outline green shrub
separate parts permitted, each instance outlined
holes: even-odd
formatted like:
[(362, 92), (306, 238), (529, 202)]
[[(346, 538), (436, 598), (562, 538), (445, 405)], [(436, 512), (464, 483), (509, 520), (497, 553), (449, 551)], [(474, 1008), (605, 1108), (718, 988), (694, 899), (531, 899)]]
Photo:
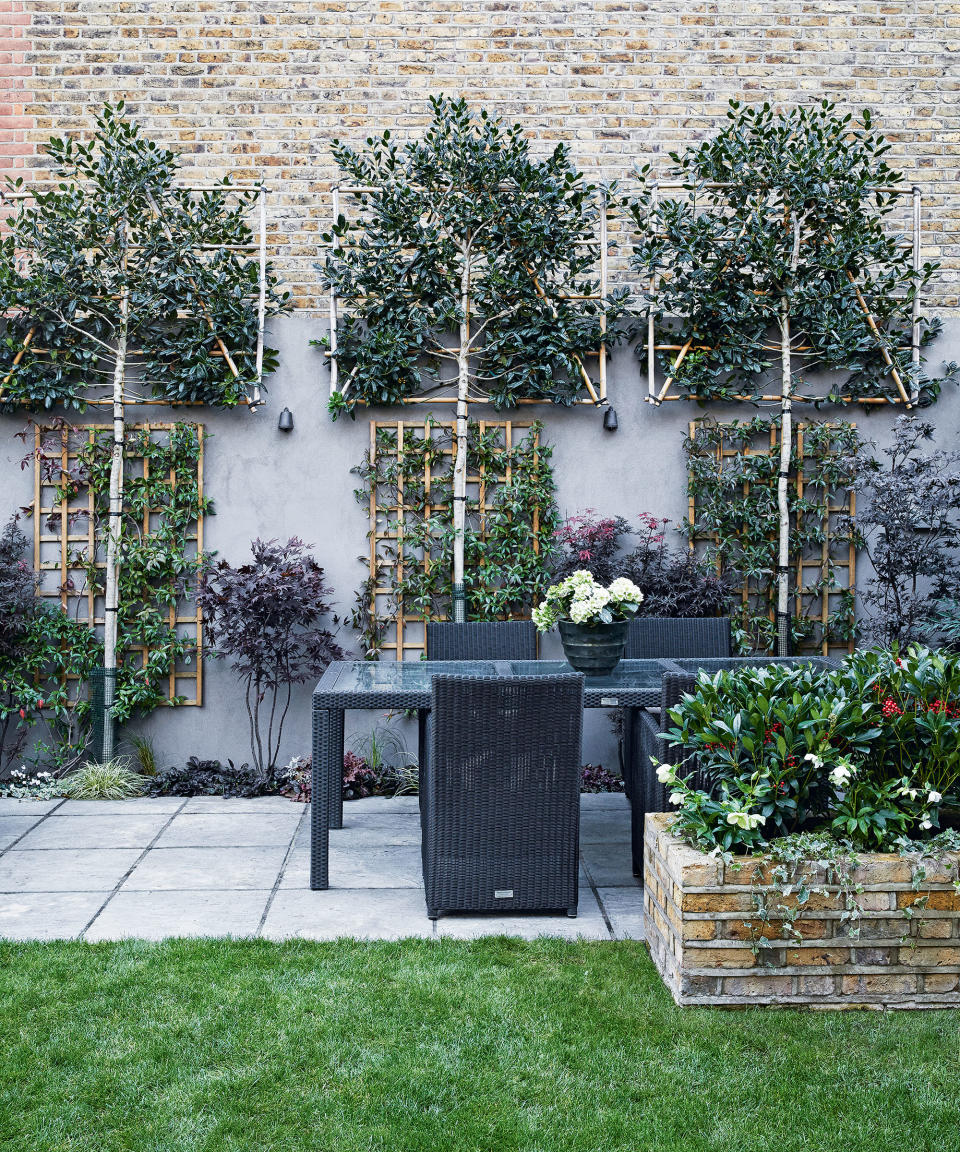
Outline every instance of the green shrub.
[[(840, 670), (830, 671), (806, 665), (754, 667), (700, 676), (696, 690), (670, 712), (669, 742), (691, 752), (680, 766), (658, 765), (658, 779), (672, 787), (670, 802), (678, 807), (674, 830), (697, 847), (729, 851), (758, 849), (774, 838), (802, 831), (827, 830), (861, 848), (890, 848), (902, 836), (929, 836), (938, 825), (941, 805), (956, 794), (960, 780), (960, 656), (916, 647), (901, 658), (896, 651), (864, 651), (851, 656)], [(702, 774), (698, 783), (690, 776), (695, 768)]]

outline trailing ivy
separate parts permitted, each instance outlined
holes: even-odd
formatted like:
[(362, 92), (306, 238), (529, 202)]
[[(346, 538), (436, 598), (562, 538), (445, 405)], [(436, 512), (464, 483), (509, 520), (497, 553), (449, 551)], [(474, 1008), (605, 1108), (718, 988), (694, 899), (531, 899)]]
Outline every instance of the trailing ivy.
[[(381, 514), (377, 554), (378, 568), (358, 590), (352, 624), (360, 633), (366, 657), (375, 659), (391, 621), (397, 617), (448, 618), (452, 601), (451, 557), (454, 533), (450, 518), (453, 466), (450, 454), (454, 433), (428, 417), (426, 437), (404, 428), (401, 454), (395, 429), (378, 427), (374, 459), (367, 452), (363, 463), (352, 470), (363, 482), (354, 495), (360, 504), (369, 508), (372, 493)], [(528, 616), (550, 582), (549, 545), (560, 519), (554, 502), (555, 488), (551, 464), (552, 448), (539, 439), (542, 426), (536, 422), (522, 440), (507, 449), (500, 428), (484, 429), (471, 421), (468, 433), (468, 471), (472, 477), (483, 471), (488, 509), (481, 509), (477, 493), (468, 494), (465, 538), (465, 592), (468, 616), (476, 621)], [(391, 585), (389, 609), (386, 613), (373, 608), (373, 586), (399, 569), (403, 572)], [(402, 522), (395, 509), (401, 502), (406, 510)]]
[[(770, 652), (776, 645), (775, 611), (779, 520), (776, 489), (780, 463), (780, 445), (770, 443), (770, 421), (764, 416), (721, 424), (711, 419), (702, 420), (684, 442), (688, 465), (688, 489), (694, 506), (694, 520), (685, 524), (692, 539), (703, 544), (705, 553), (724, 573), (737, 573), (748, 591), (739, 613), (737, 640), (740, 651)], [(854, 635), (855, 623), (854, 591), (839, 585), (832, 561), (832, 548), (863, 544), (851, 518), (838, 519), (826, 510), (851, 483), (850, 460), (863, 444), (854, 425), (842, 423), (806, 425), (802, 433), (803, 457), (794, 445), (788, 494), (790, 512), (791, 598), (804, 609), (791, 620), (794, 650), (819, 650), (823, 642), (842, 647)], [(815, 561), (823, 556), (825, 543), (827, 556), (818, 569), (804, 569), (817, 574), (800, 588), (796, 582), (797, 558)], [(817, 613), (825, 590), (833, 607), (824, 626)], [(720, 457), (721, 447), (734, 453)]]

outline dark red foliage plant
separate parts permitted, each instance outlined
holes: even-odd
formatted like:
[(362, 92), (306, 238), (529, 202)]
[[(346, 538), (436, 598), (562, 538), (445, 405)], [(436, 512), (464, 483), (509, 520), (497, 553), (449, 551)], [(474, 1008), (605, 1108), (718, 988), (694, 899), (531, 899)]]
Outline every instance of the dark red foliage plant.
[(197, 597), (214, 657), (231, 658), (236, 674), (244, 686), (253, 761), (260, 771), (271, 776), (276, 770), (284, 723), (289, 712), (293, 686), (318, 676), (329, 663), (345, 656), (331, 631), (322, 622), (332, 613), (323, 571), (301, 540), (293, 536), (286, 542), (256, 540), (251, 544), (252, 562), (235, 568), (224, 560), (209, 563), (203, 572)]

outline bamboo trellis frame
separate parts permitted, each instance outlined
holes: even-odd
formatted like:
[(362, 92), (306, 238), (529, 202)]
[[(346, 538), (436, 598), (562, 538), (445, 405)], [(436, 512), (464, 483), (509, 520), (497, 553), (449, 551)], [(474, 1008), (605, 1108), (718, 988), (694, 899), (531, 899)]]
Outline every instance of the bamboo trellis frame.
[[(56, 588), (40, 585), (37, 595), (58, 601), (65, 612), (98, 631), (104, 626), (103, 593), (92, 588), (80, 565), (81, 553), (92, 560), (97, 570), (105, 571), (105, 560), (101, 558), (103, 540), (96, 535), (95, 494), (90, 484), (74, 500), (56, 500), (56, 482), (44, 482), (39, 456), (42, 447), (55, 434), (53, 429), (35, 428), (35, 450), (33, 512), (34, 569), (42, 575), (56, 572), (59, 578)], [(183, 706), (201, 706), (203, 701), (203, 620), (195, 599), (190, 610), (184, 601), (167, 609), (167, 623), (180, 635), (191, 635), (195, 646), (195, 657), (189, 665), (179, 664), (171, 668), (166, 682), (169, 700), (181, 695)], [(113, 425), (95, 424), (59, 430), (61, 467), (65, 473), (72, 469), (81, 447), (95, 443), (99, 435), (111, 433)], [(203, 425), (195, 424), (199, 445), (196, 473), (198, 496), (203, 499), (204, 471)], [(129, 433), (163, 436), (176, 426), (168, 423), (140, 423), (128, 429)], [(194, 520), (194, 530), (186, 538), (202, 554), (204, 544), (204, 518), (202, 513)], [(144, 512), (141, 528), (144, 538), (152, 534), (155, 517), (163, 516), (160, 509), (147, 508)], [(149, 476), (150, 459), (125, 453), (125, 460), (141, 463), (144, 478)], [(133, 654), (146, 663), (150, 650), (144, 646), (131, 646), (123, 655)], [(83, 580), (79, 586), (70, 586), (75, 574)], [(191, 694), (180, 690), (181, 686), (192, 686)], [(171, 485), (176, 482), (172, 470), (169, 477)], [(76, 432), (83, 438), (78, 443)]]
[[(603, 340), (597, 350), (583, 354), (597, 362), (595, 380), (579, 355), (573, 355), (588, 395), (579, 399), (575, 403), (596, 406), (607, 403), (607, 344)], [(608, 200), (605, 190), (600, 189), (599, 224), (599, 292), (594, 294), (570, 296), (564, 298), (601, 301), (607, 298), (609, 273), (607, 212)], [(329, 390), (331, 398), (341, 390), (336, 356), (337, 348), (337, 330), (341, 305), (345, 300), (337, 294), (335, 287), (331, 285), (328, 295), (329, 337)], [(333, 184), (330, 190), (331, 202), (331, 243), (318, 245), (335, 253), (340, 249), (334, 229), (341, 211), (341, 196), (355, 196), (374, 194), (380, 190), (374, 186)], [(432, 394), (406, 397), (402, 404), (457, 404), (457, 395), (444, 396)], [(545, 405), (550, 401), (533, 398), (521, 398), (516, 402), (521, 405)], [(532, 270), (528, 269), (538, 294), (544, 299), (544, 294)], [(471, 397), (473, 403), (486, 403), (485, 396)], [(606, 331), (606, 316), (601, 319), (602, 331)]]
[[(266, 190), (262, 182), (253, 186), (257, 191), (257, 205), (258, 227), (256, 240), (249, 244), (195, 245), (193, 251), (229, 251), (256, 254), (258, 263), (257, 318), (257, 337), (255, 351), (256, 379), (251, 396), (242, 398), (239, 404), (248, 406), (254, 412), (261, 398), (266, 312), (266, 277), (267, 215)], [(205, 307), (201, 303), (201, 313), (209, 325), (217, 344), (217, 350), (211, 353), (212, 357), (224, 358), (234, 378), (239, 375), (234, 358), (249, 356), (250, 352), (228, 349), (224, 341), (215, 333), (213, 322)], [(127, 401), (137, 406), (194, 407), (204, 406), (202, 401), (184, 401), (136, 395)], [(31, 344), (35, 334), (35, 327), (30, 327), (9, 369), (0, 381), (0, 401), (3, 400), (4, 391)], [(251, 190), (242, 185), (201, 185), (189, 185), (179, 190), (190, 193), (215, 191), (229, 193)], [(0, 204), (4, 199), (12, 201), (29, 199), (36, 193), (31, 189), (19, 191), (0, 191)], [(112, 407), (112, 397), (90, 398), (85, 401), (91, 407)], [(129, 349), (126, 356), (132, 360), (144, 354), (141, 350)], [(194, 317), (193, 312), (177, 311), (178, 318)], [(34, 187), (40, 189), (44, 181), (35, 181)], [(34, 352), (42, 354), (45, 350), (34, 347)], [(130, 251), (139, 250), (134, 245)]]
[[(424, 497), (423, 506), (411, 507), (405, 504), (402, 460), (406, 435), (412, 434), (418, 439), (449, 437), (449, 443), (437, 447), (445, 463), (443, 476), (452, 475), (452, 465), (456, 452), (455, 421), (422, 420), (369, 421), (369, 449), (371, 466), (384, 457), (385, 449), (379, 444), (378, 431), (387, 430), (396, 434), (396, 447), (385, 450), (398, 460), (397, 498), (386, 503), (380, 501), (377, 483), (371, 480), (368, 507), (369, 539), (370, 610), (378, 619), (389, 621), (386, 638), (378, 650), (391, 654), (395, 660), (418, 659), (425, 653), (425, 619), (447, 619), (441, 616), (429, 617), (407, 612), (394, 598), (395, 585), (404, 577), (403, 535), (408, 516), (425, 519), (438, 512), (449, 511), (449, 504), (432, 500), (432, 483), (438, 476), (438, 469), (426, 459), (423, 473)], [(500, 483), (511, 481), (509, 458), (504, 473), (492, 476), (484, 465), (468, 474), (468, 496), (471, 504), (476, 504), (480, 530), (484, 534), (486, 517), (494, 507), (495, 493)], [(527, 436), (534, 435), (534, 446), (540, 441), (530, 422), (476, 421), (476, 427), (480, 435), (493, 431), (502, 432), (504, 449), (508, 453)], [(535, 550), (539, 550), (539, 508), (532, 509)], [(427, 550), (418, 561), (426, 573), (430, 570), (431, 556)], [(384, 555), (383, 544), (396, 549), (396, 560)], [(388, 527), (392, 519), (397, 528)]]
[[(819, 627), (819, 638), (815, 643), (804, 646), (803, 653), (825, 655), (853, 652), (856, 644), (853, 636), (842, 642), (832, 641), (829, 634), (829, 623), (836, 597), (855, 588), (857, 550), (852, 540), (836, 540), (830, 529), (838, 518), (854, 520), (856, 515), (856, 493), (842, 488), (839, 503), (830, 498), (839, 494), (826, 492), (819, 508), (822, 517), (823, 539), (818, 555), (794, 553), (791, 561), (795, 577), (794, 612), (796, 618), (815, 621)], [(779, 428), (771, 423), (768, 443), (739, 447), (721, 443), (716, 447), (715, 456), (721, 468), (724, 460), (753, 456), (769, 456), (776, 452), (779, 444)], [(805, 460), (804, 435), (809, 426), (802, 423), (795, 425), (798, 469), (794, 476), (798, 499), (803, 497), (808, 481), (803, 465)], [(746, 614), (751, 604), (762, 593), (745, 578), (739, 593), (742, 611)], [(690, 547), (695, 550), (700, 545), (717, 543), (714, 533), (691, 536)], [(695, 495), (691, 492), (688, 497), (688, 521), (691, 526), (696, 525), (697, 509)], [(806, 573), (816, 572), (815, 584), (823, 581), (823, 588), (811, 589), (806, 583)], [(695, 435), (700, 421), (689, 422), (688, 431), (691, 438)], [(775, 623), (775, 607), (771, 599), (767, 616)], [(809, 611), (815, 598), (819, 598), (818, 613)], [(750, 482), (743, 482), (743, 496), (749, 496)]]
[[(648, 393), (644, 401), (657, 406), (664, 402), (689, 398), (670, 390), (676, 371), (691, 350), (710, 349), (705, 345), (695, 345), (690, 338), (682, 344), (657, 343), (655, 336), (655, 314), (652, 306), (647, 313), (647, 361)], [(897, 388), (898, 396), (843, 397), (838, 400), (838, 404), (899, 405), (911, 410), (918, 398), (915, 387), (908, 394), (865, 299), (856, 284), (853, 274), (848, 271), (847, 275), (854, 288), (859, 305)], [(914, 275), (919, 277), (921, 264), (922, 191), (915, 185), (908, 189), (899, 187), (871, 188), (866, 191), (883, 191), (897, 197), (909, 195), (912, 199), (910, 248)], [(915, 293), (912, 303), (910, 357), (915, 372), (920, 368), (921, 329), (919, 293)], [(669, 376), (658, 386), (656, 370), (656, 352), (678, 352)], [(661, 191), (690, 190), (684, 182), (657, 182), (651, 186), (651, 205), (656, 207)], [(769, 403), (779, 403), (781, 398), (778, 394), (755, 396), (744, 394), (733, 397), (735, 401)], [(795, 403), (819, 403), (823, 398), (795, 394), (792, 398)], [(653, 299), (658, 281), (655, 270), (648, 279), (649, 293)], [(719, 189), (732, 186), (728, 183), (706, 182), (701, 187)], [(798, 352), (811, 350), (808, 345), (793, 348)], [(779, 347), (770, 346), (770, 352), (779, 352)]]

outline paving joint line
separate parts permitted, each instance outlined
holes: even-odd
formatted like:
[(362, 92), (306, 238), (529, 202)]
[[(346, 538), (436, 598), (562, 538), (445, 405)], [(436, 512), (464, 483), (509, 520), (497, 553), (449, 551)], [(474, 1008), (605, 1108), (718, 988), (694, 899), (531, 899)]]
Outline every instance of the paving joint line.
[(584, 870), (591, 891), (597, 903), (608, 933), (609, 939), (615, 940), (616, 938), (610, 918), (588, 865), (581, 851), (580, 856), (580, 862)]
[(51, 809), (46, 812), (41, 814), (38, 820), (5, 848), (0, 851), (0, 859), (12, 849), (22, 840), (42, 824), (46, 819), (54, 814), (65, 803), (67, 798), (64, 797)]
[(295, 844), (301, 829), (307, 818), (310, 808), (305, 804), (303, 810), (289, 842), (272, 889), (268, 897), (257, 928), (254, 934), (254, 938), (262, 938), (262, 934), (268, 915), (279, 889)]
[(83, 939), (96, 920), (103, 912), (136, 868), (144, 859), (176, 817), (181, 813), (189, 798), (184, 798), (183, 802), (176, 810), (172, 812), (151, 841), (141, 852), (130, 867), (120, 879), (97, 910), (78, 935), (77, 939)]

